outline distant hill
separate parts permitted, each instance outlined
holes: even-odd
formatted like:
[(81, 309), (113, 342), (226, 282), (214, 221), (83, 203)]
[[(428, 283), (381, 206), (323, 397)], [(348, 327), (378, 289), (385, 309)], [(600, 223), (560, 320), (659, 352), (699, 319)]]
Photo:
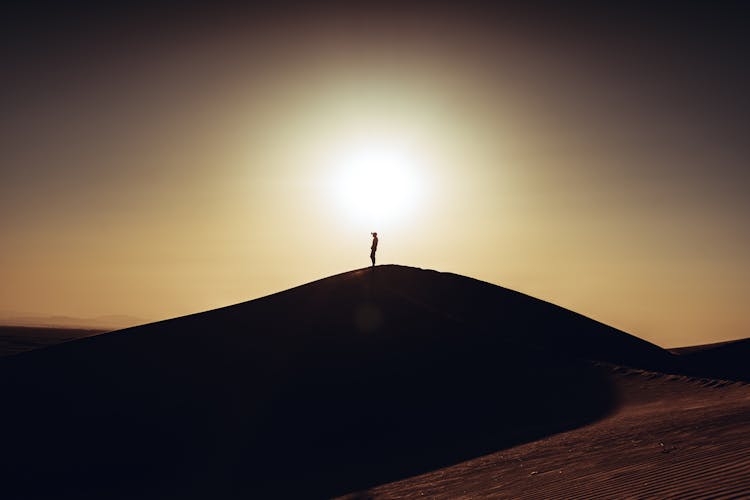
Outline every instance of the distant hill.
[(41, 348), (60, 343), (99, 334), (105, 332), (102, 330), (79, 329), (61, 328), (29, 327), (23, 326), (0, 326), (0, 357)]
[(562, 308), (507, 289), (458, 275), (398, 266), (381, 266), (340, 274), (259, 299), (211, 311), (104, 334), (0, 359), (0, 387), (5, 403), (0, 423), (12, 431), (0, 451), (0, 468), (7, 476), (2, 483), (29, 496), (51, 494), (56, 498), (108, 498), (117, 495), (160, 498), (167, 494), (180, 497), (332, 496), (433, 469), (590, 422), (607, 414), (619, 399), (605, 371), (584, 359), (653, 369), (671, 367), (675, 356), (652, 344)]
[(23, 313), (3, 312), (0, 316), (0, 325), (9, 326), (22, 326), (52, 328), (86, 329), (101, 330), (113, 330), (125, 328), (147, 323), (144, 319), (133, 316), (125, 315), (104, 315), (84, 318), (59, 315), (50, 315)]
[(706, 345), (671, 349), (678, 357), (682, 372), (698, 376), (750, 382), (750, 339), (739, 340)]

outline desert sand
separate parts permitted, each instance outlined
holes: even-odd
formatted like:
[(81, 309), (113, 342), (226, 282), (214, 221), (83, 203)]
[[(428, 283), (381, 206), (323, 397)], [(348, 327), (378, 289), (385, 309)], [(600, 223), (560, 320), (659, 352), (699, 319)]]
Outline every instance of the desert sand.
[(621, 396), (621, 405), (612, 414), (597, 422), (421, 475), (348, 495), (343, 498), (503, 498), (524, 499), (617, 498), (734, 499), (747, 498), (750, 493), (750, 388), (746, 383), (695, 378), (613, 367), (612, 376)]
[[(739, 359), (713, 347), (677, 354), (567, 310), (505, 288), (453, 274), (396, 266), (380, 266), (340, 274), (266, 297), (211, 311), (85, 338), (0, 358), (0, 383), (4, 404), (0, 423), (6, 431), (0, 453), (0, 480), (7, 498), (170, 498), (473, 497), (525, 498), (710, 497), (748, 494), (749, 388), (742, 382), (708, 378), (720, 359)], [(736, 380), (748, 380), (740, 368)]]

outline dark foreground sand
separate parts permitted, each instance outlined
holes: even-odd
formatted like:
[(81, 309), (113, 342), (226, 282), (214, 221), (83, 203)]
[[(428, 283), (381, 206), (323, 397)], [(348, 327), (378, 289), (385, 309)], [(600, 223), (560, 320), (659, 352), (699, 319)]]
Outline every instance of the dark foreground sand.
[[(704, 376), (744, 358), (730, 350), (678, 355), (585, 317), (511, 290), (457, 275), (397, 266), (381, 266), (337, 275), (270, 296), (221, 309), (94, 336), (0, 358), (1, 429), (0, 494), (2, 498), (96, 499), (139, 498), (322, 498), (348, 495), (539, 498), (618, 497), (711, 497), (723, 492), (748, 495), (748, 387), (742, 384), (690, 378), (676, 373)], [(731, 372), (747, 381), (747, 367)]]

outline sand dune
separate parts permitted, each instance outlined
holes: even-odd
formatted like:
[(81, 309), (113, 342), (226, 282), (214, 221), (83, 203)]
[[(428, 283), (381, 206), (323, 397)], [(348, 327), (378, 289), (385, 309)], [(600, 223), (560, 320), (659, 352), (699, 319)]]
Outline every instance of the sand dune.
[[(0, 359), (0, 389), (6, 404), (0, 422), (7, 431), (0, 457), (5, 490), (27, 498), (300, 497), (327, 497), (360, 491), (390, 494), (407, 483), (397, 481), (447, 467), (459, 467), (499, 450), (538, 445), (572, 432), (588, 432), (622, 415), (622, 399), (639, 392), (622, 383), (649, 377), (613, 373), (613, 364), (674, 371), (678, 357), (642, 340), (553, 305), (490, 284), (455, 275), (396, 266), (381, 266), (337, 275), (270, 296), (221, 309), (91, 337)], [(481, 483), (464, 485), (469, 493), (483, 491)], [(599, 427), (604, 444), (612, 432)], [(548, 456), (550, 465), (563, 457)]]

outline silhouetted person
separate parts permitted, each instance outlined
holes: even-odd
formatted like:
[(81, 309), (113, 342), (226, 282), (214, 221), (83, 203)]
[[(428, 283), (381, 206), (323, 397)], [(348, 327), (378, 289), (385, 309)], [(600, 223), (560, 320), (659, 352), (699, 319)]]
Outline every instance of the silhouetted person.
[(378, 243), (378, 239), (377, 232), (372, 232), (371, 234), (373, 238), (371, 248), (371, 252), (370, 256), (372, 263), (373, 268), (375, 265), (376, 258), (375, 257), (376, 252)]

